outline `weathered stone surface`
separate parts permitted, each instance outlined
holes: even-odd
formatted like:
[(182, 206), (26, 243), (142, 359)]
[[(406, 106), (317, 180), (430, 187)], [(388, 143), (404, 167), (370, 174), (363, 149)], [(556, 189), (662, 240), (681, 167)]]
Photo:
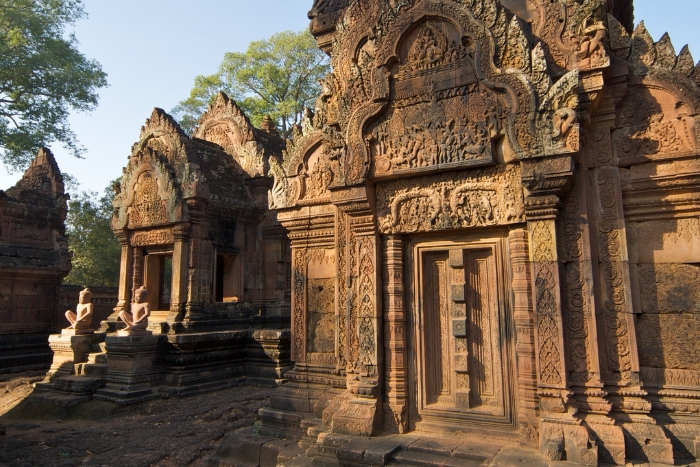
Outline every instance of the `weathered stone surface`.
[(42, 148), (20, 181), (13, 187), (5, 191), (0, 190), (0, 371), (47, 367), (51, 361), (51, 353), (47, 340), (50, 333), (58, 331), (63, 315), (58, 306), (60, 285), (62, 280), (69, 272), (71, 267), (64, 226), (68, 197), (64, 192), (63, 178), (52, 154), (48, 149)]

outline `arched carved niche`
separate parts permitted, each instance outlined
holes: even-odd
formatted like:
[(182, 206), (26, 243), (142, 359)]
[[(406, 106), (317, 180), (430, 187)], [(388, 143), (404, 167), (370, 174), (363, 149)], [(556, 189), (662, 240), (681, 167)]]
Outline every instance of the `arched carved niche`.
[(174, 176), (174, 170), (164, 157), (149, 148), (146, 148), (131, 158), (120, 183), (120, 191), (115, 198), (113, 228), (118, 229), (132, 229), (164, 225), (179, 222), (183, 220), (182, 203), (182, 197), (178, 183)]
[[(360, 184), (369, 175), (393, 174), (392, 165), (399, 168), (420, 168), (417, 158), (412, 167), (397, 154), (387, 157), (383, 123), (399, 128), (393, 120), (395, 115), (402, 120), (401, 106), (416, 105), (440, 118), (445, 112), (445, 105), (431, 101), (449, 100), (449, 106), (457, 99), (474, 95), (474, 109), (479, 100), (496, 104), (496, 116), (492, 110), (471, 125), (471, 133), (460, 133), (460, 146), (466, 139), (470, 151), (461, 151), (459, 156), (450, 155), (460, 165), (459, 157), (468, 154), (471, 161), (477, 160), (477, 165), (491, 162), (490, 141), (481, 148), (485, 132), (487, 141), (498, 134), (505, 135), (518, 158), (538, 156), (542, 152), (536, 129), (537, 107), (536, 92), (526, 74), (532, 71), (530, 46), (525, 42), (521, 69), (501, 70), (493, 61), (506, 45), (503, 40), (505, 20), (503, 9), (494, 4), (479, 11), (476, 18), (467, 6), (449, 2), (424, 1), (395, 9), (384, 2), (368, 7), (363, 17), (361, 2), (349, 7), (345, 17), (355, 15), (359, 24), (354, 24), (341, 34), (333, 57), (341, 57), (334, 62), (334, 72), (344, 84), (341, 113), (348, 115), (339, 122), (345, 134), (346, 148), (342, 159), (339, 179), (346, 185)], [(410, 48), (419, 42), (429, 49), (411, 56)], [(400, 143), (400, 133), (396, 138), (404, 153), (413, 142)], [(376, 31), (381, 29), (381, 34), (358, 34), (357, 30)], [(432, 129), (432, 140), (442, 136), (439, 131)], [(434, 40), (438, 45), (430, 49), (428, 40)], [(463, 124), (456, 117), (451, 125)], [(434, 56), (420, 58), (423, 52)], [(353, 61), (341, 59), (349, 56), (355, 57)], [(412, 139), (404, 133), (404, 140)], [(465, 120), (466, 115), (455, 115)]]
[(692, 96), (685, 96), (674, 86), (657, 79), (646, 78), (640, 81), (637, 86), (630, 87), (627, 94), (617, 110), (617, 128), (613, 133), (613, 146), (615, 155), (620, 165), (630, 165), (647, 161), (697, 155), (698, 149), (698, 130), (695, 117), (697, 113), (696, 103)]

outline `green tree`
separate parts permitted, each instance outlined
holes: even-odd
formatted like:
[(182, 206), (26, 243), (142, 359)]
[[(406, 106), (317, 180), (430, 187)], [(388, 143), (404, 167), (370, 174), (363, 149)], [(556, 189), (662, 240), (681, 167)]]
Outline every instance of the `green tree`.
[(330, 70), (328, 58), (317, 46), (314, 37), (307, 31), (298, 32), (287, 31), (276, 34), (265, 40), (251, 42), (245, 53), (227, 52), (216, 74), (205, 76), (197, 76), (189, 97), (178, 104), (172, 112), (184, 130), (191, 134), (201, 116), (220, 90), (227, 93), (251, 119), (254, 125), (259, 126), (266, 114), (270, 115), (285, 136), (290, 133), (292, 125), (300, 123), (305, 107), (310, 107), (320, 92), (320, 81)]
[(73, 253), (72, 262), (73, 267), (69, 275), (64, 279), (64, 283), (72, 285), (89, 286), (117, 286), (119, 278), (121, 247), (111, 228), (113, 190), (110, 185), (101, 197), (95, 192), (82, 192), (70, 200), (66, 222), (66, 229), (68, 236), (69, 249)]
[(98, 62), (88, 59), (77, 50), (78, 42), (74, 35), (66, 33), (66, 27), (87, 16), (80, 0), (0, 0), (0, 159), (11, 170), (23, 170), (31, 161), (40, 146), (58, 141), (78, 158), (83, 151), (69, 125), (67, 119), (71, 110), (88, 111), (96, 107), (98, 99), (97, 90), (107, 85), (106, 76)]

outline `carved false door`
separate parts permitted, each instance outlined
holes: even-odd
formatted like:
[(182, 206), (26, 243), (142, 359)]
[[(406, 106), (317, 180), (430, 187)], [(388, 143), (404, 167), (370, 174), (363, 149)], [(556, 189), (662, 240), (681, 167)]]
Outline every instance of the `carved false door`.
[(502, 242), (497, 240), (492, 243), (456, 244), (427, 244), (414, 247), (414, 276), (415, 292), (413, 312), (416, 356), (415, 380), (412, 425), (419, 423), (464, 427), (476, 420), (510, 424), (512, 420), (509, 368), (511, 347), (508, 321), (506, 316), (501, 273)]

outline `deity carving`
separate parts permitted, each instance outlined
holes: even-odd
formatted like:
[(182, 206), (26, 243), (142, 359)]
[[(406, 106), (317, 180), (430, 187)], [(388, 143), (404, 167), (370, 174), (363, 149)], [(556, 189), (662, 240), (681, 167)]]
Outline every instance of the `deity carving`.
[(146, 171), (139, 176), (134, 189), (133, 202), (128, 210), (129, 214), (129, 228), (135, 228), (141, 226), (161, 225), (167, 222), (167, 217), (163, 203), (159, 194), (158, 180), (154, 176), (152, 172)]
[(135, 299), (131, 306), (130, 313), (125, 310), (120, 312), (119, 317), (126, 325), (124, 329), (119, 331), (119, 335), (143, 335), (150, 334), (150, 331), (147, 331), (148, 323), (148, 319), (151, 313), (150, 305), (147, 301), (148, 293), (147, 289), (143, 286), (135, 291)]
[(70, 324), (64, 331), (72, 331), (76, 333), (85, 334), (94, 332), (90, 328), (93, 312), (92, 293), (87, 287), (79, 293), (79, 302), (74, 313), (70, 310), (66, 311), (65, 315)]

